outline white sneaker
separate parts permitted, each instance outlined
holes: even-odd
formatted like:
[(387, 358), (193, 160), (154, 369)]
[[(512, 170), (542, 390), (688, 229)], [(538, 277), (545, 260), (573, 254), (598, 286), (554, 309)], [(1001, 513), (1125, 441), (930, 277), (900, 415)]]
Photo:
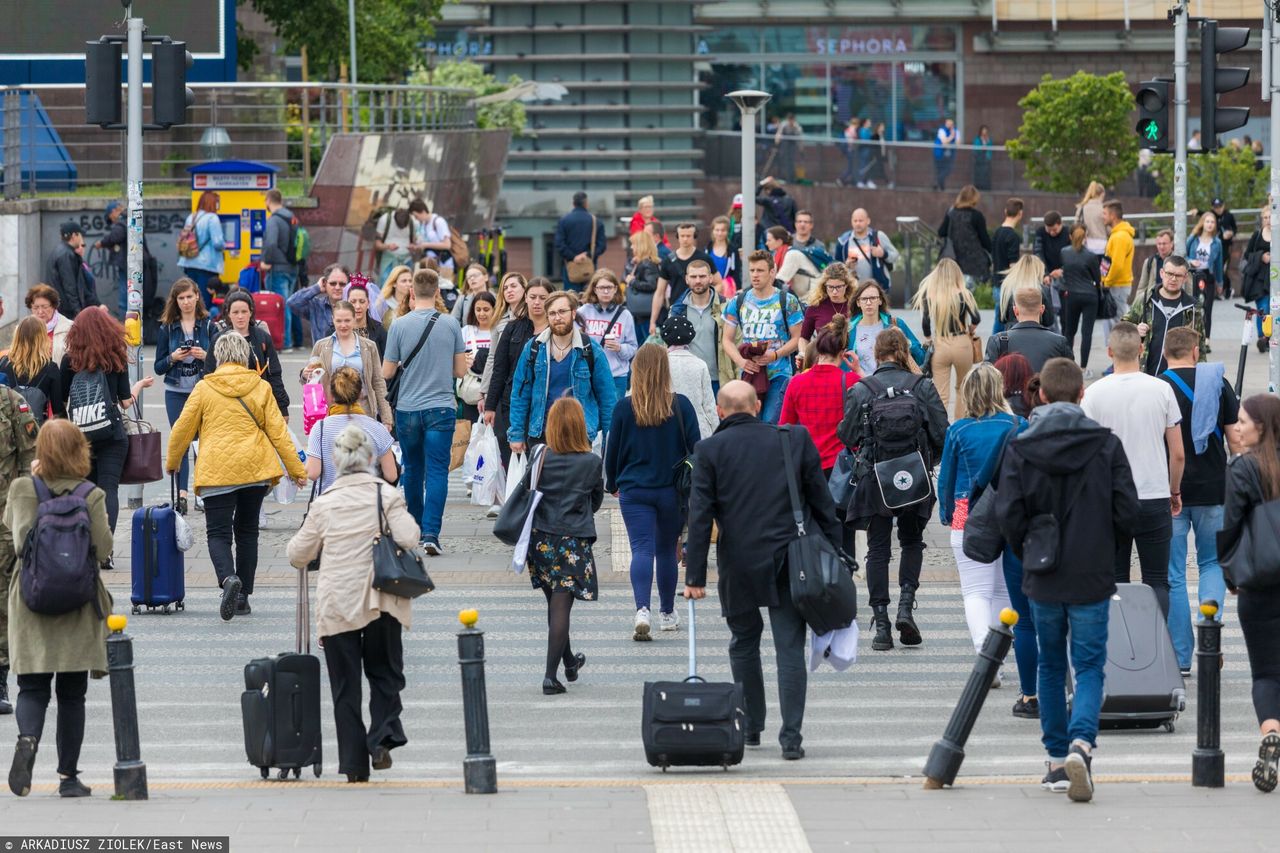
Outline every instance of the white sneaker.
[(648, 608), (639, 608), (636, 612), (634, 624), (634, 634), (633, 639), (636, 641), (651, 641), (650, 630), (651, 632), (650, 612)]
[(1002, 688), (1002, 678), (1001, 674), (998, 670), (994, 676), (991, 684), (989, 689), (998, 689)]
[(1084, 372), (1084, 379), (1095, 379), (1095, 372), (1091, 369), (1086, 369)]
[(677, 631), (680, 625), (680, 621), (678, 616), (674, 611), (670, 613), (659, 612), (659, 629), (662, 631)]
[(866, 181), (866, 189), (876, 189), (876, 184), (872, 181)]
[(486, 512), (486, 518), (493, 519), (499, 518), (500, 510), (500, 504), (492, 504)]

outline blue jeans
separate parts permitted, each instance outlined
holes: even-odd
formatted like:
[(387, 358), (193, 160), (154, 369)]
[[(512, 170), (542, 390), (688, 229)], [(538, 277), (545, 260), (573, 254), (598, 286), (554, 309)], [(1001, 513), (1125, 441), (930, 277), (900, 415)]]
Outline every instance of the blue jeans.
[(622, 376), (614, 376), (613, 381), (615, 385), (616, 400), (620, 401), (626, 396), (629, 385), (630, 378), (629, 374)]
[(296, 341), (293, 332), (293, 313), (287, 306), (287, 302), (297, 275), (293, 273), (278, 272), (273, 269), (266, 273), (266, 287), (268, 291), (280, 295), (286, 302), (284, 318), (285, 322), (283, 344), (286, 349), (301, 344), (301, 334)]
[(1195, 647), (1186, 581), (1187, 535), (1194, 530), (1197, 563), (1199, 568), (1198, 602), (1213, 600), (1219, 603), (1217, 621), (1222, 622), (1226, 590), (1222, 570), (1218, 559), (1216, 535), (1223, 525), (1224, 507), (1220, 506), (1184, 506), (1180, 515), (1172, 518), (1173, 530), (1168, 568), (1170, 599), (1168, 626), (1180, 669), (1187, 669), (1191, 667)]
[(673, 613), (678, 573), (676, 546), (682, 528), (683, 520), (676, 490), (672, 487), (654, 488), (629, 487), (620, 491), (619, 502), (632, 553), (630, 573), (636, 608), (650, 608), (655, 561), (657, 566), (657, 581), (661, 613)]
[(208, 283), (211, 279), (218, 278), (218, 274), (214, 272), (195, 268), (183, 268), (182, 271), (186, 276), (196, 283), (202, 300), (207, 310), (212, 309), (212, 298), (207, 286)]
[(713, 397), (719, 398), (718, 397), (720, 386), (720, 381), (713, 379), (711, 383), (713, 393)]
[(397, 410), (395, 414), (396, 434), (402, 450), (403, 468), (402, 479), (408, 510), (420, 526), (422, 538), (438, 542), (447, 494), (447, 483), (456, 410), (452, 407), (410, 411)]
[[(174, 425), (180, 416), (190, 394), (176, 392), (167, 388), (164, 391), (165, 406), (170, 426)], [(190, 453), (184, 453), (178, 474), (178, 488), (179, 492), (187, 491), (189, 482), (190, 459)]]
[(1002, 566), (1010, 601), (1020, 618), (1013, 628), (1015, 658), (1022, 696), (1028, 697), (1037, 695), (1038, 653), (1035, 620), (1029, 601), (1022, 590), (1023, 571), (1022, 563), (1007, 544), (1003, 553)]
[(760, 417), (763, 422), (777, 424), (780, 418), (785, 392), (791, 377), (787, 375), (779, 375), (770, 380), (768, 393), (762, 403)]
[[(1030, 602), (1037, 633), (1039, 654), (1038, 687), (1042, 741), (1051, 760), (1064, 761), (1073, 740), (1081, 740), (1092, 746), (1096, 745), (1100, 709), (1102, 704), (1110, 601), (1106, 599), (1090, 604), (1070, 604)], [(1065, 693), (1068, 668), (1068, 643), (1070, 651), (1070, 661), (1075, 673), (1075, 688), (1069, 720)]]

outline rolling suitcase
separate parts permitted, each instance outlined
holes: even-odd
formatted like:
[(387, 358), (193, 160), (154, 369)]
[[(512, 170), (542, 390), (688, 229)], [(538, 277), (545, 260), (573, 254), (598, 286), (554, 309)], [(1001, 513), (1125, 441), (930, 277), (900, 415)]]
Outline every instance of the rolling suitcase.
[(286, 319), (284, 298), (276, 293), (262, 291), (253, 294), (255, 319), (265, 322), (271, 334), (273, 344), (278, 352), (283, 349)]
[(1186, 705), (1186, 693), (1165, 619), (1153, 589), (1143, 584), (1119, 584), (1110, 604), (1103, 704), (1100, 715), (1100, 727), (1105, 729), (1165, 727), (1168, 732), (1174, 731), (1174, 722)]
[(643, 696), (642, 737), (648, 763), (665, 771), (671, 766), (720, 766), (725, 769), (742, 761), (745, 743), (744, 687), (737, 683), (709, 683), (696, 675), (696, 638), (694, 601), (690, 598), (688, 623), (689, 639), (689, 676), (683, 681), (645, 683)]
[(262, 778), (268, 778), (271, 768), (279, 768), (279, 779), (285, 779), (291, 769), (297, 779), (303, 767), (310, 766), (317, 778), (322, 772), (320, 685), (320, 661), (310, 651), (308, 572), (298, 572), (298, 601), (296, 611), (296, 651), (251, 660), (244, 669), (245, 690), (241, 698), (245, 747), (248, 762), (259, 768)]
[(170, 612), (170, 607), (180, 611), (185, 609), (185, 566), (184, 553), (178, 547), (175, 527), (177, 514), (171, 503), (141, 508), (135, 511), (132, 517), (131, 571), (132, 585), (131, 593), (132, 613), (139, 614), (144, 606), (149, 611), (159, 608), (166, 614)]

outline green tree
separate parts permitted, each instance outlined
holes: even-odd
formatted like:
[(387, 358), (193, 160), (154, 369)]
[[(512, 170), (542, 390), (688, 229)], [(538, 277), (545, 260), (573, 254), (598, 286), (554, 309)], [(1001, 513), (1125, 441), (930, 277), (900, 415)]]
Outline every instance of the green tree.
[[(1187, 159), (1187, 195), (1188, 207), (1203, 211), (1208, 209), (1214, 197), (1222, 198), (1229, 208), (1257, 208), (1265, 204), (1269, 186), (1269, 171), (1255, 169), (1255, 156), (1248, 148), (1237, 151), (1228, 146), (1212, 152), (1189, 153)], [(1169, 154), (1155, 155), (1151, 168), (1160, 190), (1155, 200), (1156, 209), (1171, 210), (1173, 205), (1174, 157)]]
[[(409, 77), (409, 83), (415, 85), (429, 85), (469, 89), (478, 97), (498, 94), (518, 85), (523, 82), (518, 75), (510, 75), (505, 82), (485, 72), (480, 64), (466, 60), (456, 60), (439, 63), (430, 68), (420, 68)], [(525, 106), (518, 100), (476, 105), (476, 126), (481, 129), (510, 129), (514, 135), (521, 135), (526, 121)]]
[(1060, 193), (1079, 193), (1094, 179), (1110, 186), (1129, 176), (1136, 168), (1137, 140), (1132, 117), (1136, 104), (1122, 71), (1102, 76), (1079, 71), (1066, 79), (1055, 79), (1047, 73), (1038, 85), (1018, 102), (1023, 111), (1023, 120), (1018, 137), (1007, 142), (1010, 155), (1025, 164), (1027, 178), (1034, 189)]
[[(421, 51), (420, 43), (431, 36), (445, 0), (359, 0), (356, 5), (356, 24), (358, 75), (359, 83), (392, 83), (402, 81), (414, 65)], [(263, 15), (283, 41), (286, 52), (297, 54), (306, 46), (312, 79), (337, 79), (339, 64), (348, 61), (348, 6), (346, 0), (238, 0), (240, 5), (249, 5)]]

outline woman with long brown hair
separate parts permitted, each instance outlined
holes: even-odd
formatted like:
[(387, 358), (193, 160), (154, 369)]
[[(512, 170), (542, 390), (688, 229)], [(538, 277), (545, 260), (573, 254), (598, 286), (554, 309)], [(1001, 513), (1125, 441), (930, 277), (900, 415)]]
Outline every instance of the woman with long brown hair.
[(224, 241), (222, 224), (218, 214), (221, 199), (215, 191), (207, 190), (200, 195), (193, 211), (186, 220), (184, 228), (191, 228), (199, 252), (193, 257), (179, 256), (178, 265), (197, 286), (202, 301), (207, 309), (212, 306), (212, 298), (208, 285), (210, 280), (221, 276), (224, 270)]
[(844, 263), (834, 262), (823, 269), (821, 274), (808, 294), (801, 334), (800, 352), (807, 352), (809, 343), (814, 340), (817, 332), (828, 324), (837, 314), (848, 318), (854, 309), (850, 291), (857, 283)]
[(42, 424), (50, 416), (65, 417), (65, 409), (62, 397), (61, 378), (58, 368), (52, 361), (50, 355), (50, 342), (43, 322), (37, 317), (27, 316), (18, 323), (8, 354), (0, 359), (0, 381), (19, 392), (29, 403), (38, 424)]
[(1233, 448), (1244, 451), (1228, 463), (1226, 500), (1221, 531), (1218, 535), (1219, 553), (1223, 555), (1225, 580), (1231, 592), (1239, 596), (1239, 616), (1248, 654), (1253, 682), (1252, 696), (1262, 738), (1252, 778), (1256, 787), (1263, 792), (1274, 791), (1280, 778), (1280, 604), (1280, 585), (1238, 587), (1231, 576), (1228, 557), (1239, 541), (1255, 508), (1280, 499), (1280, 399), (1272, 394), (1257, 394), (1242, 401), (1237, 423), (1229, 427)]
[[(177, 421), (191, 392), (204, 373), (214, 334), (213, 327), (194, 281), (188, 278), (180, 278), (172, 285), (161, 316), (156, 345), (155, 372), (163, 376), (166, 412), (171, 426)], [(185, 516), (188, 508), (189, 460), (185, 455), (178, 473), (178, 496), (176, 510)]]
[[(922, 282), (912, 301), (912, 307), (922, 311), (922, 327), (926, 345), (932, 343), (934, 350), (932, 365), (933, 378), (944, 407), (948, 406), (951, 394), (953, 372), (955, 376), (955, 388), (959, 388), (975, 361), (973, 340), (980, 318), (976, 302), (966, 285), (963, 273), (955, 261), (944, 258)], [(964, 398), (957, 393), (956, 418), (966, 417)]]
[(680, 623), (673, 607), (678, 576), (677, 545), (687, 509), (675, 486), (675, 469), (701, 439), (696, 410), (685, 396), (673, 393), (666, 350), (658, 344), (641, 345), (632, 364), (631, 396), (620, 398), (614, 408), (605, 455), (606, 490), (618, 496), (632, 554), (630, 571), (636, 610), (633, 638), (639, 642), (651, 639), (650, 603), (656, 561), (660, 630), (675, 631)]
[[(549, 279), (534, 276), (523, 290), (523, 300), (515, 311), (513, 317), (491, 348), (486, 369), (490, 377), (484, 400), (484, 422), (494, 429), (505, 468), (510, 459), (510, 447), (507, 440), (510, 412), (510, 401), (515, 368), (525, 345), (531, 338), (545, 330), (548, 324), (545, 303), (553, 289)], [(489, 515), (496, 517), (498, 508), (492, 507)]]
[(118, 489), (128, 447), (121, 412), (132, 406), (139, 391), (152, 386), (154, 377), (148, 376), (130, 385), (124, 327), (103, 308), (81, 311), (67, 337), (67, 353), (60, 364), (64, 403), (69, 417), (85, 434), (90, 444), (91, 466), (88, 478), (105, 492), (108, 519), (111, 529), (115, 530), (119, 510)]
[(597, 572), (591, 548), (597, 536), (593, 516), (603, 502), (601, 459), (591, 451), (582, 405), (572, 397), (557, 400), (548, 412), (545, 431), (546, 442), (538, 487), (543, 496), (535, 510), (526, 563), (533, 588), (542, 589), (548, 605), (548, 645), (542, 690), (548, 696), (567, 691), (557, 677), (562, 662), (567, 682), (575, 682), (586, 656), (572, 651), (569, 634), (571, 608), (575, 600), (592, 601), (598, 599)]

